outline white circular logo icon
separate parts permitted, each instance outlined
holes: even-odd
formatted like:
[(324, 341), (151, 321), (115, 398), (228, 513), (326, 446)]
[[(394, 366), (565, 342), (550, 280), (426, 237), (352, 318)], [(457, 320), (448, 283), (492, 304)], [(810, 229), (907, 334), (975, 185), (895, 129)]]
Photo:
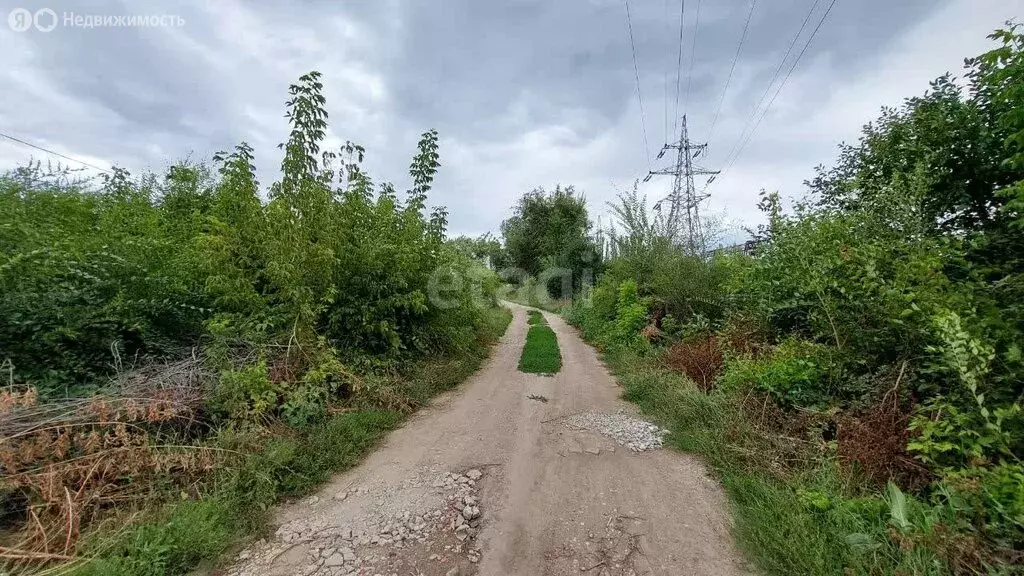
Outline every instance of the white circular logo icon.
[(39, 10), (35, 13), (33, 18), (36, 29), (42, 32), (51, 32), (57, 25), (57, 15), (55, 11), (49, 8), (44, 8)]
[(15, 8), (8, 14), (8, 24), (11, 29), (16, 32), (25, 32), (34, 26), (37, 31), (44, 32), (49, 32), (56, 28), (58, 23), (58, 17), (55, 11), (49, 8), (45, 8), (38, 10), (33, 14), (30, 10), (23, 8)]
[(34, 21), (32, 13), (28, 10), (24, 8), (15, 8), (8, 14), (8, 24), (11, 29), (16, 32), (23, 32), (28, 30), (33, 25)]

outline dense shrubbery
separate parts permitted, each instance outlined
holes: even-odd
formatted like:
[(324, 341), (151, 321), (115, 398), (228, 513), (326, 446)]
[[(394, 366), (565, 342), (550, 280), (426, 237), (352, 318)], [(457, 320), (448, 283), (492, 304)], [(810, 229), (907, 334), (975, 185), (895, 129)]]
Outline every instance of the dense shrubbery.
[[(676, 438), (681, 446), (703, 452), (719, 470), (739, 505), (741, 532), (766, 570), (777, 573), (1014, 573), (1024, 559), (1024, 386), (1021, 255), (1024, 174), (1024, 38), (1015, 27), (993, 36), (1002, 46), (968, 62), (967, 91), (945, 76), (924, 96), (908, 100), (900, 109), (885, 109), (879, 122), (866, 126), (860, 144), (843, 147), (838, 165), (809, 182), (812, 197), (785, 215), (776, 194), (764, 194), (761, 205), (768, 216), (756, 257), (722, 254), (706, 260), (687, 256), (667, 242), (634, 196), (626, 196), (617, 212), (627, 233), (617, 238), (617, 255), (586, 299), (578, 301), (569, 315), (587, 337), (602, 345), (627, 379), (627, 395), (694, 438)], [(647, 369), (638, 357), (652, 358), (695, 379), (701, 391), (685, 391), (661, 368)], [(799, 535), (791, 546), (770, 540), (773, 529)], [(765, 503), (786, 507), (773, 527)], [(706, 374), (721, 374), (709, 384)]]
[[(204, 297), (201, 255), (192, 238), (199, 232), (189, 213), (179, 220), (171, 213), (180, 197), (194, 191), (204, 173), (195, 167), (174, 166), (159, 186), (151, 177), (134, 186), (123, 171), (115, 171), (99, 189), (63, 181), (60, 174), (46, 176), (37, 164), (0, 177), (0, 243), (3, 247), (0, 265), (0, 347), (14, 383), (30, 382), (45, 396), (62, 395), (90, 385), (100, 376), (136, 362), (139, 356), (179, 354), (199, 337), (209, 301)], [(154, 193), (166, 198), (166, 208), (153, 201)]]
[(501, 229), (504, 245), (501, 249), (491, 249), (491, 263), (506, 280), (519, 284), (518, 299), (532, 305), (545, 304), (552, 298), (558, 300), (567, 299), (583, 285), (590, 282), (601, 265), (598, 245), (590, 234), (591, 223), (588, 218), (585, 197), (571, 186), (564, 188), (557, 186), (554, 191), (547, 192), (542, 187), (523, 195), (514, 207), (513, 216), (502, 222)]
[[(401, 376), (418, 358), (450, 356), (471, 365), (481, 349), (480, 333), (488, 333), (499, 279), (474, 257), (446, 239), (446, 210), (427, 210), (427, 197), (439, 164), (437, 132), (424, 133), (410, 167), (412, 186), (402, 195), (388, 182), (374, 183), (361, 167), (365, 150), (348, 142), (338, 152), (323, 150), (327, 119), (320, 75), (312, 71), (291, 87), (286, 116), (292, 129), (284, 148), (280, 179), (269, 186), (268, 201), (262, 200), (251, 148), (244, 143), (214, 157), (213, 166), (177, 163), (164, 175), (135, 178), (118, 168), (100, 182), (73, 180), (67, 171), (46, 171), (38, 163), (0, 177), (0, 356), (7, 388), (0, 396), (0, 453), (5, 475), (0, 486), (0, 522), (57, 521), (61, 553), (52, 557), (51, 526), (29, 536), (25, 550), (45, 550), (42, 561), (74, 553), (80, 520), (116, 501), (179, 486), (214, 464), (212, 457), (179, 466), (154, 452), (153, 445), (181, 445), (203, 455), (216, 449), (203, 444), (212, 427), (250, 433), (274, 419), (302, 429), (327, 423), (330, 402), (346, 402), (355, 408), (409, 411), (430, 396)], [(131, 486), (133, 476), (95, 474), (117, 460), (116, 470), (131, 462), (151, 462), (169, 478), (136, 479), (147, 486)], [(42, 469), (50, 484), (37, 480)]]
[(269, 203), (261, 203), (251, 148), (244, 144), (215, 157), (216, 175), (200, 165), (173, 165), (161, 180), (153, 175), (134, 180), (118, 169), (99, 187), (48, 176), (33, 166), (0, 178), (0, 243), (4, 246), (0, 277), (5, 314), (0, 321), (0, 344), (15, 382), (31, 383), (46, 396), (63, 394), (144, 359), (179, 356), (206, 334), (218, 344), (288, 342), (329, 347), (346, 362), (378, 363), (410, 354), (451, 349), (470, 338), (482, 304), (492, 298), (496, 284), (484, 268), (445, 243), (446, 212), (441, 207), (426, 216), (426, 200), (438, 163), (436, 132), (425, 133), (411, 167), (413, 185), (402, 199), (387, 181), (376, 186), (361, 168), (363, 149), (347, 143), (340, 153), (320, 150), (327, 121), (318, 73), (310, 73), (291, 89), (288, 118), (294, 128), (285, 149), (281, 180), (270, 185)]

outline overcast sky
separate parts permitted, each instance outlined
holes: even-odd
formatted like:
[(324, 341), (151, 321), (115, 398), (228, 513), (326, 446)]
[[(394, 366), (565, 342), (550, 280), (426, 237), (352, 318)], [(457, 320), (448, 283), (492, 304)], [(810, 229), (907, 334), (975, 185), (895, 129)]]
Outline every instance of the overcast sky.
[[(368, 167), (375, 180), (408, 185), (407, 167), (420, 133), (434, 127), (440, 132), (442, 166), (430, 203), (449, 206), (451, 235), (495, 231), (517, 197), (535, 187), (572, 184), (587, 194), (593, 218), (606, 213), (604, 203), (661, 163), (653, 158), (685, 109), (694, 140), (710, 140), (709, 153), (699, 160), (709, 168), (726, 168), (725, 162), (814, 0), (758, 0), (728, 91), (722, 96), (749, 7), (749, 0), (702, 0), (697, 26), (697, 0), (686, 0), (680, 96), (676, 107), (679, 2), (672, 0), (630, 0), (647, 136), (645, 145), (623, 0), (359, 0), (312, 2), (267, 2), (224, 0), (121, 2), (0, 0), (4, 18), (15, 8), (52, 9), (61, 21), (51, 32), (15, 31), (0, 21), (0, 131), (100, 166), (120, 165), (133, 171), (160, 170), (181, 157), (203, 160), (244, 140), (255, 146), (262, 185), (274, 181), (287, 128), (283, 115), (288, 85), (309, 69), (323, 72), (332, 144), (351, 139), (366, 146)], [(755, 205), (759, 188), (779, 189), (785, 197), (799, 196), (815, 165), (833, 160), (838, 142), (855, 139), (861, 125), (877, 116), (878, 109), (924, 91), (929, 80), (947, 71), (960, 74), (963, 58), (988, 49), (986, 35), (1009, 18), (1024, 14), (1024, 0), (839, 0), (743, 152), (711, 187), (707, 210), (749, 224), (759, 220)], [(63, 26), (64, 14), (108, 16), (161, 14), (180, 16), (183, 26), (87, 29)], [(47, 156), (0, 138), (0, 170)], [(671, 181), (657, 178), (640, 188), (653, 200), (665, 195)], [(798, 52), (830, 1), (820, 0), (794, 52)], [(720, 101), (723, 105), (713, 133), (709, 129)]]

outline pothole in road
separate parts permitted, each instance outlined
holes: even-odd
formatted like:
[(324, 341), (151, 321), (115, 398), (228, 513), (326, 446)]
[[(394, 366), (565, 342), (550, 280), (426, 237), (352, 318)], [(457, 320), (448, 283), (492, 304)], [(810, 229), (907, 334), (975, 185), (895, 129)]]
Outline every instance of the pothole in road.
[(650, 576), (655, 573), (649, 561), (645, 556), (642, 539), (649, 531), (646, 520), (637, 516), (612, 514), (600, 528), (588, 530), (584, 537), (572, 541), (550, 552), (546, 555), (549, 562), (561, 569), (560, 573), (575, 573), (596, 576)]

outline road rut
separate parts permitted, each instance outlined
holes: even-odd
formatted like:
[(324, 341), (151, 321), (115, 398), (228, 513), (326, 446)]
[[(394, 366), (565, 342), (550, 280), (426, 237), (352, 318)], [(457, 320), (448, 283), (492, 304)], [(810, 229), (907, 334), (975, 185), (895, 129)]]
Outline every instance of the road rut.
[(544, 314), (557, 336), (563, 360), (562, 370), (554, 376), (523, 374), (516, 369), (526, 332), (526, 308), (509, 303), (515, 319), (482, 369), (460, 388), (439, 397), (393, 433), (360, 466), (336, 476), (317, 496), (281, 508), (276, 517), (279, 528), (274, 537), (251, 545), (225, 573), (236, 575), (359, 574), (449, 576), (474, 574), (538, 576), (589, 575), (729, 575), (750, 573), (731, 541), (726, 500), (697, 458), (666, 449), (633, 452), (599, 433), (567, 427), (564, 418), (584, 412), (622, 413), (639, 417), (634, 407), (618, 398), (621, 390), (590, 347), (557, 315)]

